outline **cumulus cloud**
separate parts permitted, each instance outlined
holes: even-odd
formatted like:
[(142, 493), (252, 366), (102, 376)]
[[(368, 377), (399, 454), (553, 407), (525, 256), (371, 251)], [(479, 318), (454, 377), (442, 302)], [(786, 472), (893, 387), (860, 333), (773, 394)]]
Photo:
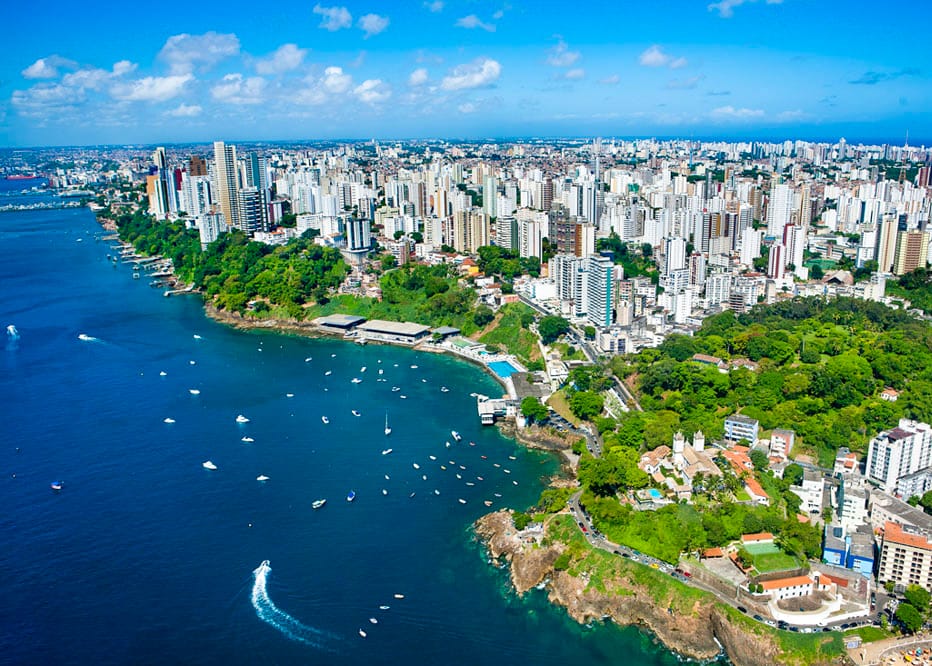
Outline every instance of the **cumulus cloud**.
[(661, 67), (680, 68), (686, 66), (689, 62), (683, 57), (676, 57), (664, 52), (662, 48), (658, 45), (652, 45), (640, 54), (638, 61), (642, 66), (653, 67)]
[(743, 120), (762, 117), (766, 114), (762, 109), (738, 108), (731, 105), (726, 105), (712, 110), (710, 114), (713, 118), (724, 120)]
[(424, 2), (424, 6), (429, 11), (433, 13), (437, 13), (441, 11), (444, 7), (444, 2), (441, 0), (435, 0), (432, 2)]
[(225, 59), (238, 54), (240, 49), (240, 42), (235, 34), (222, 34), (210, 31), (201, 35), (193, 35), (185, 33), (174, 35), (168, 38), (157, 56), (169, 64), (173, 74), (183, 74), (188, 73), (199, 67), (205, 70)]
[(252, 105), (262, 103), (265, 99), (264, 94), (267, 82), (263, 77), (245, 77), (240, 73), (225, 75), (220, 82), (211, 88), (211, 94), (213, 98), (221, 102), (239, 105)]
[(499, 78), (501, 71), (501, 64), (491, 58), (478, 58), (472, 62), (461, 64), (453, 68), (449, 75), (443, 78), (441, 86), (444, 90), (456, 90), (476, 88), (491, 85)]
[(62, 78), (63, 85), (94, 90), (101, 90), (111, 81), (131, 72), (137, 68), (137, 64), (124, 60), (114, 64), (112, 70), (106, 70), (98, 68), (85, 68), (66, 74)]
[(496, 26), (491, 23), (486, 23), (479, 19), (474, 13), (461, 18), (456, 21), (456, 26), (468, 29), (473, 29), (478, 28), (490, 32), (495, 32)]
[(391, 90), (387, 85), (379, 79), (370, 79), (363, 82), (353, 90), (353, 94), (362, 102), (368, 104), (375, 104), (386, 101), (391, 95)]
[(195, 79), (191, 73), (160, 77), (146, 77), (132, 81), (115, 83), (110, 90), (112, 96), (116, 99), (126, 101), (164, 101), (174, 98), (183, 92), (186, 84)]
[(428, 70), (425, 68), (419, 68), (410, 73), (408, 80), (408, 85), (414, 87), (420, 86), (424, 84), (428, 81)]
[(174, 117), (195, 117), (201, 114), (202, 110), (202, 107), (198, 105), (189, 105), (182, 103), (179, 106), (166, 112), (166, 115)]
[(570, 80), (578, 80), (584, 78), (585, 74), (585, 70), (582, 68), (575, 68), (569, 70), (564, 74), (564, 78)]
[(43, 117), (53, 114), (60, 114), (65, 111), (72, 110), (85, 101), (86, 97), (84, 89), (65, 86), (60, 84), (40, 83), (26, 90), (15, 90), (11, 97), (11, 102), (14, 108), (22, 115), (30, 117)]
[(326, 7), (316, 3), (312, 12), (323, 17), (319, 27), (332, 32), (352, 27), (352, 15), (345, 6), (338, 6)]
[(340, 94), (349, 90), (352, 85), (352, 76), (343, 72), (342, 67), (332, 66), (326, 68), (322, 79), (321, 84), (325, 91), (332, 94)]
[[(719, 2), (715, 2), (708, 5), (708, 11), (718, 11), (720, 18), (731, 18), (734, 13), (734, 8), (749, 3), (753, 3), (758, 0), (720, 0)], [(782, 4), (782, 0), (765, 0), (765, 3), (769, 5)]]
[(389, 25), (389, 18), (372, 13), (364, 15), (360, 18), (357, 25), (365, 33), (363, 38), (367, 39), (384, 31)]
[(57, 55), (52, 55), (44, 58), (40, 58), (21, 72), (22, 76), (27, 79), (40, 79), (55, 78), (60, 75), (59, 68), (72, 68), (78, 66), (75, 62)]
[(273, 75), (283, 73), (295, 69), (301, 65), (307, 53), (307, 49), (303, 49), (292, 43), (286, 43), (281, 46), (271, 54), (256, 61), (255, 68), (257, 73), (261, 75)]
[(557, 67), (568, 67), (574, 64), (579, 58), (581, 54), (577, 51), (570, 51), (568, 45), (564, 40), (560, 39), (557, 45), (551, 48), (548, 53), (547, 62), (549, 65)]

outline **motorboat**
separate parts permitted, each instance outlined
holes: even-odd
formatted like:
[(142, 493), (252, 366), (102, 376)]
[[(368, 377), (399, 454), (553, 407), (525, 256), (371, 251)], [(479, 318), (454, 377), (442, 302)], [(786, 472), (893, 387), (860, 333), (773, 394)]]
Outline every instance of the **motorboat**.
[(466, 500), (461, 498), (457, 501), (462, 504), (466, 504)]
[(378, 620), (376, 618), (372, 617), (373, 618), (369, 618), (370, 623), (373, 624), (378, 624)]
[(260, 475), (256, 477), (256, 481), (263, 482), (269, 480), (269, 477), (265, 475)]
[(78, 335), (78, 339), (82, 341), (94, 341), (98, 339), (96, 338), (88, 335), (83, 333), (82, 333)]
[(351, 380), (351, 383), (356, 384), (358, 384), (362, 382), (363, 381), (359, 378), (355, 377)]
[(189, 389), (189, 393), (192, 395), (196, 396), (200, 394), (200, 390), (196, 389)]
[(392, 430), (388, 422), (388, 416), (386, 411), (385, 421), (384, 434), (387, 436), (391, 434)]
[(361, 629), (359, 629), (358, 632), (361, 637), (365, 638), (367, 635), (365, 631)]
[(346, 498), (347, 502), (351, 502), (355, 500), (356, 496), (356, 494), (354, 490), (350, 490), (347, 495)]
[(456, 431), (452, 429), (451, 434), (451, 435), (455, 441), (459, 442), (462, 439), (460, 434)]
[(203, 338), (198, 334), (194, 334), (193, 337), (193, 339), (199, 340)]
[(391, 606), (387, 605), (380, 605), (379, 608), (381, 610), (389, 610)]
[(244, 436), (241, 440), (242, 442), (247, 443), (251, 443), (255, 441), (254, 438), (248, 436)]
[(392, 453), (393, 451), (392, 447), (387, 449), (381, 451), (382, 456), (383, 455), (388, 455)]
[(322, 498), (323, 499), (318, 499), (313, 501), (311, 505), (314, 510), (319, 509), (323, 507), (326, 503), (327, 500)]
[(387, 489), (382, 489), (381, 493), (382, 491), (383, 496), (388, 494), (388, 493)]
[(167, 418), (163, 419), (163, 422), (167, 424), (171, 424), (175, 423), (175, 420), (169, 417), (165, 417)]
[(212, 461), (208, 460), (203, 463), (202, 462), (202, 467), (209, 470), (217, 470), (218, 468)]
[(321, 419), (324, 424), (329, 424), (329, 418), (326, 416), (322, 416)]
[(292, 393), (286, 393), (285, 396), (287, 398), (293, 398), (294, 396), (294, 394)]
[(450, 391), (449, 390), (447, 387), (443, 386), (440, 389), (440, 391), (445, 393)]
[(58, 491), (62, 490), (63, 486), (63, 482), (61, 481), (54, 481), (50, 483), (50, 488), (54, 491), (58, 492)]
[(235, 419), (237, 423), (243, 424), (247, 423), (251, 420), (240, 413)]
[(360, 412), (359, 411), (354, 409), (355, 410), (351, 410), (352, 415), (358, 417), (360, 416)]
[(396, 593), (396, 594), (393, 595), (395, 599), (404, 599), (404, 596), (405, 595)]
[(417, 463), (413, 463), (412, 465), (415, 470), (420, 469), (420, 465)]

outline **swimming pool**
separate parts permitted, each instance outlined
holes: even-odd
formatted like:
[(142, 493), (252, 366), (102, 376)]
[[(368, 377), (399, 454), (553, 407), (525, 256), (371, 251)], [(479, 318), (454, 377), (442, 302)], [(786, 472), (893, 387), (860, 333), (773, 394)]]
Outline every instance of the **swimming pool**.
[(652, 488), (648, 491), (651, 497), (651, 498), (656, 500), (662, 498), (662, 494), (656, 489)]
[(507, 361), (496, 361), (488, 364), (488, 366), (494, 373), (500, 377), (505, 378), (520, 371)]

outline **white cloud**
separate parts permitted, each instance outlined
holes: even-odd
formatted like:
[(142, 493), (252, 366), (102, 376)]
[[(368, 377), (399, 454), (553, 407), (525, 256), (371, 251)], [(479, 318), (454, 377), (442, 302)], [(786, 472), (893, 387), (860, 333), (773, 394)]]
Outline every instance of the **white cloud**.
[(78, 66), (75, 62), (57, 55), (53, 55), (37, 59), (33, 64), (21, 71), (22, 76), (27, 79), (33, 79), (54, 78), (59, 75), (59, 68), (63, 67), (70, 68)]
[(489, 32), (495, 32), (496, 28), (494, 24), (482, 22), (474, 13), (461, 18), (456, 21), (456, 26), (469, 29), (479, 28)]
[(166, 112), (166, 115), (174, 117), (195, 117), (201, 114), (202, 110), (202, 107), (198, 105), (189, 105), (182, 103), (179, 106)]
[(64, 111), (73, 109), (78, 104), (83, 103), (86, 97), (85, 92), (82, 88), (73, 88), (59, 84), (45, 83), (40, 83), (26, 90), (15, 90), (11, 97), (11, 103), (21, 115), (32, 117), (43, 117), (54, 113), (59, 114)]
[(603, 78), (599, 80), (599, 83), (606, 85), (616, 85), (620, 82), (620, 78), (618, 74), (613, 74)]
[(137, 69), (138, 65), (127, 60), (122, 60), (117, 62), (113, 65), (112, 72), (114, 76), (121, 76), (125, 74), (133, 72)]
[(286, 43), (281, 46), (275, 51), (267, 57), (259, 59), (255, 65), (256, 72), (261, 75), (271, 75), (278, 74), (293, 70), (301, 65), (307, 53), (307, 49), (303, 49), (292, 43)]
[(418, 68), (409, 74), (408, 85), (414, 87), (424, 85), (428, 80), (428, 70), (425, 68)]
[(762, 117), (766, 114), (762, 109), (736, 108), (730, 105), (715, 108), (709, 113), (712, 117), (723, 120), (743, 120)]
[(569, 70), (564, 74), (564, 78), (570, 80), (578, 80), (584, 78), (585, 74), (585, 70), (582, 68), (575, 68)]
[(113, 85), (110, 92), (115, 99), (127, 101), (164, 101), (177, 96), (182, 93), (186, 84), (195, 79), (191, 73), (179, 75), (172, 75), (164, 77), (146, 77), (132, 81)]
[(169, 37), (158, 55), (159, 58), (169, 63), (173, 74), (183, 74), (188, 73), (199, 67), (206, 70), (224, 59), (239, 54), (240, 44), (236, 34), (222, 34), (210, 31), (201, 35), (194, 35), (183, 33)]
[[(715, 2), (708, 5), (708, 11), (718, 11), (720, 18), (731, 18), (734, 14), (734, 8), (742, 5), (746, 3), (752, 3), (758, 0), (722, 0), (719, 2)], [(765, 0), (768, 5), (782, 4), (782, 0)]]
[(388, 26), (390, 21), (388, 17), (381, 16), (373, 13), (364, 15), (360, 18), (357, 24), (360, 29), (364, 31), (364, 38), (367, 39), (384, 31)]
[(345, 28), (350, 28), (352, 25), (352, 16), (346, 7), (341, 6), (325, 7), (317, 3), (313, 9), (313, 13), (321, 15), (323, 17), (319, 27), (332, 32)]
[(472, 103), (468, 102), (460, 105), (458, 107), (459, 112), (465, 114), (474, 113), (477, 109), (476, 105)]
[(379, 79), (371, 79), (363, 82), (353, 90), (353, 94), (362, 102), (368, 104), (376, 104), (386, 101), (391, 95), (391, 91), (389, 87)]
[(263, 77), (244, 77), (240, 73), (225, 75), (220, 83), (211, 88), (211, 94), (215, 100), (227, 103), (239, 105), (250, 105), (262, 103), (265, 99), (264, 92), (268, 82)]
[(579, 51), (570, 51), (566, 42), (561, 39), (557, 44), (549, 50), (549, 55), (547, 59), (547, 63), (556, 67), (568, 67), (572, 65), (579, 59), (580, 55)]
[(115, 63), (110, 71), (97, 68), (85, 68), (67, 74), (62, 77), (62, 85), (93, 90), (101, 90), (109, 82), (135, 70), (138, 65), (125, 60)]
[(321, 83), (326, 92), (334, 94), (340, 94), (346, 92), (352, 85), (352, 76), (343, 72), (342, 67), (332, 66), (326, 68)]
[(652, 45), (639, 55), (638, 61), (642, 66), (653, 67), (659, 67), (668, 66), (675, 69), (686, 66), (689, 63), (685, 57), (675, 57), (665, 53), (659, 45)]
[(493, 13), (492, 18), (495, 20), (499, 20), (503, 18), (504, 14), (504, 10), (501, 9)]
[(487, 58), (478, 58), (472, 62), (461, 64), (453, 68), (449, 75), (443, 78), (441, 86), (444, 90), (457, 90), (475, 88), (490, 85), (499, 78), (501, 71), (501, 66), (497, 61)]
[(444, 2), (441, 0), (435, 0), (432, 2), (425, 2), (423, 6), (433, 13), (437, 13), (441, 11), (444, 7)]

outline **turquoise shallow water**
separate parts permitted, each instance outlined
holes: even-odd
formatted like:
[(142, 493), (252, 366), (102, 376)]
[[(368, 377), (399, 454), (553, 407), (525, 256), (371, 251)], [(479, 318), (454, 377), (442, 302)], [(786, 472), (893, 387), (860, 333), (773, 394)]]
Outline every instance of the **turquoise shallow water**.
[[(533, 502), (558, 463), (550, 456), (526, 451), (478, 422), (472, 392), (496, 395), (500, 387), (475, 367), (453, 359), (399, 349), (235, 331), (205, 318), (198, 297), (166, 298), (106, 259), (111, 250), (89, 212), (83, 210), (0, 214), (0, 325), (15, 324), (21, 337), (0, 339), (0, 406), (4, 432), (0, 455), (0, 565), (6, 573), (0, 584), (0, 652), (7, 663), (180, 663), (485, 664), (517, 659), (537, 664), (673, 664), (677, 659), (635, 628), (580, 627), (536, 591), (521, 600), (509, 589), (506, 572), (488, 565), (468, 526), (485, 511), (483, 500), (522, 508)], [(318, 497), (329, 501), (317, 512), (309, 504)], [(60, 494), (48, 487), (55, 479), (65, 482)], [(393, 433), (382, 434), (387, 410)], [(358, 494), (353, 504), (344, 500), (350, 489)], [(267, 559), (272, 568), (253, 573)], [(452, 442), (453, 428), (464, 441)], [(218, 470), (201, 467), (209, 459)]]

